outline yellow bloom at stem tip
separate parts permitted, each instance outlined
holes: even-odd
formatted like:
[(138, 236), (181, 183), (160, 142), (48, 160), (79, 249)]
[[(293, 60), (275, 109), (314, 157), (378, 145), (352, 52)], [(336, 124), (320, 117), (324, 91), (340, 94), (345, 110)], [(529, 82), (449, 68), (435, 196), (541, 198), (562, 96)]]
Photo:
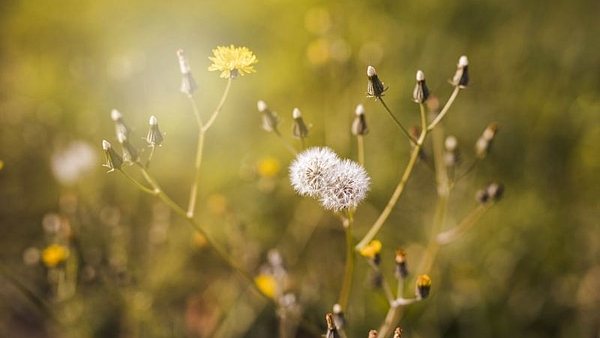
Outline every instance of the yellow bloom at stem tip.
[(381, 251), (382, 247), (382, 243), (378, 240), (372, 240), (369, 244), (364, 247), (360, 249), (360, 254), (364, 257), (371, 259), (375, 258)]
[(254, 282), (259, 289), (260, 289), (263, 294), (273, 299), (275, 295), (276, 283), (275, 279), (271, 276), (266, 274), (260, 274), (254, 278)]
[(69, 255), (69, 249), (61, 245), (56, 244), (52, 244), (45, 248), (42, 252), (42, 260), (44, 264), (48, 267), (55, 267), (59, 264), (67, 259)]
[(208, 67), (208, 71), (221, 71), (220, 77), (225, 78), (234, 78), (239, 75), (243, 75), (246, 73), (253, 73), (257, 71), (253, 67), (258, 61), (253, 52), (246, 47), (236, 47), (233, 45), (228, 46), (230, 47), (220, 46), (213, 50), (214, 56), (208, 59), (214, 63)]

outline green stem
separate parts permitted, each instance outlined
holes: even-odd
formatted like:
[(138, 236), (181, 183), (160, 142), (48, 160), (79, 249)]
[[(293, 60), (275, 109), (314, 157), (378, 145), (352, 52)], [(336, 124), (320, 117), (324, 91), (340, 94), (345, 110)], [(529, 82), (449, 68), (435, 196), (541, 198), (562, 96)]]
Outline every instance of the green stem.
[(346, 260), (345, 267), (344, 278), (338, 302), (342, 309), (342, 311), (345, 311), (347, 306), (349, 296), (351, 289), (353, 277), (354, 265), (355, 257), (355, 253), (353, 249), (354, 245), (353, 243), (354, 241), (352, 232), (353, 218), (352, 212), (349, 211), (347, 219), (346, 218), (344, 222), (344, 226), (346, 237)]
[(389, 216), (393, 208), (396, 204), (401, 196), (415, 166), (425, 139), (427, 135), (427, 129), (424, 128), (412, 151), (409, 161), (400, 181), (383, 211), (364, 237), (360, 241), (354, 249), (359, 250), (368, 244), (376, 235), (378, 233)]
[(364, 160), (365, 162), (364, 155), (364, 139), (363, 135), (357, 135), (358, 161), (359, 164), (364, 167)]
[(453, 92), (448, 100), (442, 110), (427, 128), (428, 132), (429, 131), (433, 130), (438, 123), (442, 120), (452, 104), (456, 98), (460, 90), (460, 86), (456, 86)]
[(191, 186), (187, 212), (187, 217), (193, 217), (195, 212), (200, 176), (200, 170), (202, 161), (205, 137), (205, 134), (214, 122), (222, 109), (227, 98), (232, 82), (232, 78), (229, 78), (221, 98), (216, 108), (213, 112), (206, 124), (203, 124), (197, 107), (191, 96), (190, 98), (199, 129), (199, 130), (195, 163), (195, 171), (194, 180)]
[(414, 138), (400, 122), (391, 111), (387, 105), (380, 96), (379, 100), (392, 118), (396, 124), (409, 139), (412, 142), (416, 144), (417, 140), (417, 139)]
[(297, 153), (296, 149), (282, 136), (278, 129), (274, 129), (274, 132), (286, 148), (287, 149), (295, 156)]
[(459, 225), (451, 229), (437, 234), (435, 238), (438, 245), (442, 246), (450, 243), (456, 240), (478, 221), (485, 213), (490, 207), (493, 203), (479, 204)]

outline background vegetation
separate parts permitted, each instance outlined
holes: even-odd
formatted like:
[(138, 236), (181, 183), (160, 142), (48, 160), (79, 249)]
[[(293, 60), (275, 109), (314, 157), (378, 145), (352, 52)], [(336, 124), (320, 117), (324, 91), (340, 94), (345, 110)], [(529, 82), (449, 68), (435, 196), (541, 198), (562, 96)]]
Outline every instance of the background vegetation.
[[(115, 140), (110, 110), (117, 107), (141, 139), (145, 134), (149, 115), (156, 115), (167, 138), (154, 159), (153, 171), (177, 202), (185, 204), (193, 171), (196, 131), (188, 100), (179, 91), (180, 77), (175, 50), (184, 48), (199, 86), (197, 101), (204, 115), (213, 109), (226, 82), (206, 70), (211, 49), (228, 44), (248, 46), (258, 57), (257, 73), (236, 80), (226, 106), (207, 138), (198, 217), (209, 232), (246, 266), (257, 271), (270, 248), (280, 249), (291, 277), (289, 289), (296, 293), (310, 323), (324, 332), (324, 316), (336, 299), (343, 269), (344, 235), (337, 219), (313, 201), (296, 196), (289, 185), (286, 168), (292, 157), (274, 136), (261, 130), (256, 100), (263, 100), (282, 117), (284, 134), (290, 127), (292, 109), (298, 106), (312, 127), (309, 145), (328, 145), (347, 158), (357, 153), (349, 129), (356, 105), (364, 102), (371, 131), (366, 138), (366, 169), (374, 180), (369, 199), (357, 212), (356, 234), (362, 234), (384, 206), (408, 158), (409, 146), (379, 104), (365, 98), (367, 65), (373, 65), (389, 88), (385, 99), (406, 125), (419, 124), (418, 108), (410, 100), (416, 69), (424, 69), (431, 91), (444, 100), (453, 89), (447, 84), (460, 54), (470, 56), (471, 85), (461, 94), (444, 122), (445, 131), (457, 135), (466, 159), (486, 124), (496, 120), (501, 127), (491, 156), (461, 183), (451, 201), (451, 217), (457, 222), (475, 206), (474, 191), (489, 181), (503, 181), (506, 196), (463, 239), (441, 251), (433, 273), (432, 297), (409, 308), (401, 323), (408, 337), (593, 337), (599, 335), (600, 291), (600, 174), (600, 41), (600, 4), (596, 1), (378, 1), (358, 2), (269, 0), (260, 2), (212, 1), (6, 1), (0, 2), (0, 258), (0, 337), (188, 337), (201, 336), (241, 337), (276, 336), (276, 309), (253, 296), (245, 284), (193, 235), (192, 229), (155, 199), (139, 192), (120, 175), (102, 169), (101, 139)], [(383, 266), (391, 271), (395, 247), (406, 248), (410, 267), (415, 267), (427, 237), (435, 194), (434, 177), (426, 166), (419, 166), (406, 192), (378, 237), (384, 243)], [(57, 222), (68, 225), (80, 263), (76, 290), (55, 290), (54, 278), (35, 258), (35, 253), (52, 242), (47, 229)], [(380, 292), (370, 289), (367, 265), (359, 262), (349, 315), (351, 337), (360, 337), (379, 325), (387, 309)], [(279, 172), (261, 170), (266, 160), (279, 164)], [(77, 143), (74, 159), (64, 154)], [(69, 175), (78, 162), (88, 164)], [(297, 335), (312, 336), (305, 327)]]

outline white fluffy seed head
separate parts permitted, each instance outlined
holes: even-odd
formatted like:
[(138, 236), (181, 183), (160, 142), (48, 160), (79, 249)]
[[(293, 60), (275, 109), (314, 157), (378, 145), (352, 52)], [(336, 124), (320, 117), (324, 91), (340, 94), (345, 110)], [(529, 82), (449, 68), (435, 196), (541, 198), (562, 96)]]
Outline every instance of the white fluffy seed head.
[(416, 80), (419, 81), (423, 81), (425, 80), (425, 76), (422, 70), (418, 70), (416, 74)]
[(462, 68), (466, 66), (468, 66), (468, 60), (467, 56), (464, 55), (459, 58), (458, 67)]
[(335, 153), (330, 148), (324, 147), (313, 147), (301, 152), (292, 163), (289, 168), (290, 172), (290, 180), (293, 187), (300, 195), (318, 197), (328, 185), (336, 166), (338, 165), (339, 159)]
[(335, 168), (335, 172), (332, 176), (327, 188), (323, 190), (320, 197), (320, 201), (323, 207), (330, 210), (337, 211), (344, 209), (351, 209), (356, 208), (365, 197), (370, 187), (370, 179), (362, 166), (355, 162), (346, 159), (340, 161)]

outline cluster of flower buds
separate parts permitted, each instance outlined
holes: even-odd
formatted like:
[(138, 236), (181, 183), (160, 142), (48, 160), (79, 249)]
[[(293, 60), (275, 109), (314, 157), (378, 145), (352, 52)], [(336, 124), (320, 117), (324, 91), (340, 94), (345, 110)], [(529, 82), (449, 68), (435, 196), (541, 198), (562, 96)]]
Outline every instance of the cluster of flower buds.
[(482, 189), (481, 189), (476, 192), (476, 198), (479, 203), (485, 204), (491, 201), (494, 202), (498, 201), (502, 196), (504, 189), (503, 185), (500, 183), (491, 183)]
[(483, 133), (477, 141), (475, 145), (475, 150), (476, 156), (480, 159), (484, 159), (489, 152), (493, 141), (498, 129), (498, 124), (494, 122), (486, 127)]

